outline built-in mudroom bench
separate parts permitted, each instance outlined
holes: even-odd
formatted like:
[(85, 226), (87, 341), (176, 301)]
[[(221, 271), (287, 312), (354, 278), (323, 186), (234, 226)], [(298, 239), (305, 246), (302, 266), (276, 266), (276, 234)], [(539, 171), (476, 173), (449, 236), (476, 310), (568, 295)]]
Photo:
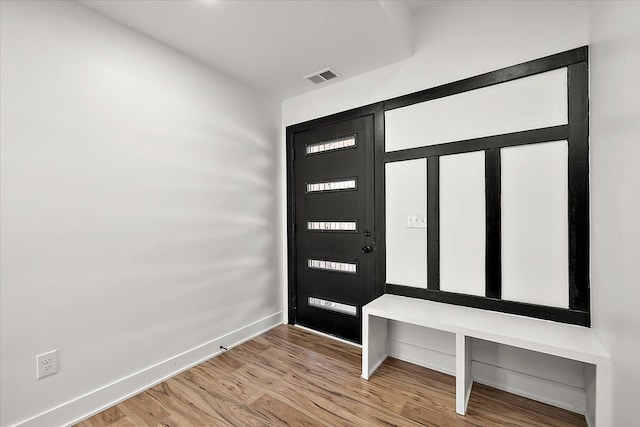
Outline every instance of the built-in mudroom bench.
[(583, 362), (592, 366), (596, 402), (588, 402), (595, 410), (596, 426), (609, 426), (611, 418), (611, 375), (609, 355), (593, 330), (589, 328), (505, 313), (484, 310), (389, 294), (385, 294), (363, 307), (362, 377), (368, 380), (388, 356), (388, 321), (392, 320), (453, 333), (456, 337), (455, 357), (456, 361), (456, 412), (464, 416), (472, 388), (470, 339), (475, 338)]

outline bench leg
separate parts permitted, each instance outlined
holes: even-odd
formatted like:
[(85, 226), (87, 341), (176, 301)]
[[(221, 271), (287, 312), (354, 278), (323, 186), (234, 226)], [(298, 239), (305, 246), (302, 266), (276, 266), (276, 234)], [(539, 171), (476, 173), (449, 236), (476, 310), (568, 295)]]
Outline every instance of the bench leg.
[(456, 334), (456, 412), (461, 415), (465, 415), (468, 403), (473, 382), (471, 375), (471, 359), (470, 338), (462, 334)]
[(602, 427), (611, 426), (613, 421), (612, 416), (612, 374), (610, 366), (603, 364), (598, 364), (596, 367), (596, 384), (595, 409), (596, 427)]
[(362, 378), (367, 380), (384, 361), (388, 355), (387, 339), (388, 335), (388, 320), (384, 318), (369, 315), (365, 310), (363, 310), (362, 341)]

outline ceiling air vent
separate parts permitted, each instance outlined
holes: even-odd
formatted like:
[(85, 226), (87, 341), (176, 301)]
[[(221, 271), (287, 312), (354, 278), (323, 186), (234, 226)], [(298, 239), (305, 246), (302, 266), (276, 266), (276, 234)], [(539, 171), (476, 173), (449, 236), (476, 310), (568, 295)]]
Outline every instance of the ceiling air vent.
[(337, 73), (330, 69), (323, 70), (304, 77), (309, 80), (315, 84), (319, 84), (324, 82), (330, 80), (334, 79), (338, 77)]

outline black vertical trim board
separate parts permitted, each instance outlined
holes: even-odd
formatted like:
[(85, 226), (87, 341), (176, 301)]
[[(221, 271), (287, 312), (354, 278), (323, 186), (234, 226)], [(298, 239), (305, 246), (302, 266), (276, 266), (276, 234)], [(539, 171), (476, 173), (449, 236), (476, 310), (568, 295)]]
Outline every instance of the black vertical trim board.
[(294, 146), (293, 144), (294, 134), (291, 128), (287, 128), (286, 134), (287, 190), (287, 230), (288, 286), (288, 324), (295, 324), (296, 295), (295, 286), (295, 268), (296, 264), (295, 237), (295, 178), (293, 166), (294, 164)]
[(440, 238), (439, 233), (440, 227), (439, 216), (440, 218), (439, 199), (439, 157), (429, 157), (427, 160), (427, 259), (427, 288), (433, 290), (440, 290)]
[(374, 251), (375, 259), (374, 273), (375, 275), (374, 298), (376, 298), (384, 293), (384, 286), (386, 279), (386, 245), (385, 226), (386, 222), (385, 209), (385, 167), (384, 156), (385, 152), (384, 127), (384, 110), (382, 105), (374, 112), (374, 141), (375, 145), (374, 162), (375, 173), (374, 190), (375, 228), (374, 238), (375, 252)]
[(568, 202), (569, 246), (569, 308), (578, 310), (589, 311), (590, 303), (589, 262), (589, 153), (588, 140), (588, 67), (586, 61), (568, 67), (569, 130), (568, 145), (568, 180), (569, 198)]
[(485, 150), (485, 184), (486, 206), (486, 239), (485, 262), (485, 297), (501, 299), (501, 190), (501, 162), (500, 149)]

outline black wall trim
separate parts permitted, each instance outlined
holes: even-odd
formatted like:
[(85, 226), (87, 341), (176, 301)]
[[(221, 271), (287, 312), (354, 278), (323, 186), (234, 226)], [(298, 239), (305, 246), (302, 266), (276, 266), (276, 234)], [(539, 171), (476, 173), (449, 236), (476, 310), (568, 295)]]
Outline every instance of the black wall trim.
[(501, 299), (501, 164), (500, 149), (496, 148), (485, 151), (485, 165), (486, 225), (485, 280), (485, 296), (489, 298)]
[(435, 290), (440, 290), (440, 239), (439, 232), (440, 228), (439, 211), (439, 157), (429, 157), (427, 160), (427, 259), (427, 283), (428, 289)]
[(537, 305), (491, 298), (478, 296), (439, 291), (428, 289), (411, 287), (387, 283), (385, 289), (386, 293), (402, 296), (424, 299), (445, 303), (465, 306), (482, 309), (531, 317), (583, 326), (590, 326), (590, 316), (588, 312)]
[(589, 129), (588, 120), (588, 67), (586, 62), (571, 65), (568, 69), (569, 127), (568, 146), (568, 183), (569, 193), (568, 208), (569, 216), (568, 220), (569, 228), (569, 308), (578, 310), (589, 311), (590, 303), (589, 260), (589, 156), (588, 136)]
[[(516, 314), (585, 326), (590, 326), (589, 274), (589, 220), (588, 119), (588, 47), (583, 47), (478, 76), (390, 100), (384, 103), (385, 111), (492, 85), (560, 68), (567, 67), (568, 85), (568, 125), (563, 125), (408, 149), (385, 153), (384, 160), (390, 162), (427, 158), (431, 163), (437, 156), (485, 150), (485, 160), (487, 233), (486, 244), (486, 297), (457, 294), (441, 291), (434, 285), (428, 284), (427, 290), (391, 284), (386, 285), (384, 292)], [(568, 140), (569, 240), (569, 308), (565, 309), (501, 300), (501, 235), (500, 231), (501, 191), (500, 148), (563, 140)], [(435, 243), (428, 240), (428, 274), (432, 273), (433, 258), (440, 256), (432, 247)], [(432, 213), (433, 201), (428, 209)], [(437, 280), (429, 276), (430, 281)]]
[(569, 128), (568, 124), (550, 127), (485, 137), (457, 141), (443, 144), (413, 148), (389, 152), (386, 153), (385, 158), (386, 162), (402, 161), (434, 156), (464, 153), (492, 149), (530, 144), (563, 140), (567, 139), (569, 135)]

